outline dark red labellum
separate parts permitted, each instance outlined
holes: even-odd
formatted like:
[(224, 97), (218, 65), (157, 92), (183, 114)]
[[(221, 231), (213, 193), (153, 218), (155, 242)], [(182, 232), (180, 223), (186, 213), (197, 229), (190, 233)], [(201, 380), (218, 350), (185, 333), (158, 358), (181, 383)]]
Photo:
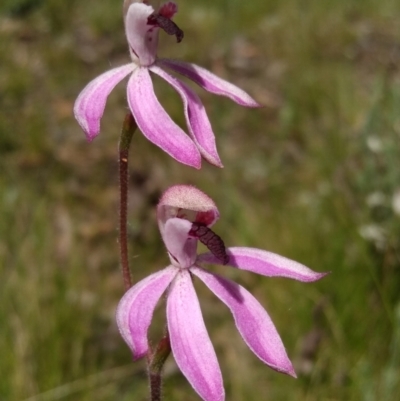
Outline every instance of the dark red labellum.
[(224, 265), (228, 263), (229, 259), (229, 256), (226, 252), (225, 244), (222, 239), (209, 228), (203, 224), (194, 222), (190, 231), (189, 230), (189, 235), (195, 237), (208, 248), (213, 255), (221, 261)]
[(169, 35), (175, 35), (178, 43), (181, 42), (184, 36), (184, 32), (170, 19), (158, 13), (154, 12), (149, 16), (147, 21), (149, 25), (157, 26), (158, 27), (162, 29)]

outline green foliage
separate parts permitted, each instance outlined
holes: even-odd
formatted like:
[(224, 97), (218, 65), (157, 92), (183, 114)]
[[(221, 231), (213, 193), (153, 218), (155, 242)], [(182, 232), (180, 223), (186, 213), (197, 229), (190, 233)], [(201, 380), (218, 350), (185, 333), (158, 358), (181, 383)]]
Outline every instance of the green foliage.
[[(226, 100), (198, 91), (211, 117), (225, 169), (221, 170), (205, 165), (200, 172), (179, 165), (136, 133), (132, 143), (130, 211), (131, 263), (136, 281), (168, 263), (155, 223), (154, 207), (161, 192), (174, 183), (192, 183), (213, 196), (223, 216), (215, 228), (228, 245), (246, 245), (271, 250), (303, 262), (318, 271), (332, 271), (319, 283), (303, 284), (283, 279), (269, 279), (225, 269), (223, 273), (241, 282), (267, 307), (281, 334), (300, 377), (297, 381), (273, 372), (260, 363), (243, 344), (226, 309), (199, 284), (205, 320), (221, 363), (229, 400), (377, 401), (394, 399), (400, 390), (400, 163), (400, 2), (393, 0), (280, 1), (196, 0), (181, 2), (176, 21), (185, 32), (185, 40), (178, 46), (170, 37), (163, 37), (161, 53), (201, 64), (242, 87), (266, 106), (260, 110), (245, 110)], [(109, 97), (100, 137), (88, 145), (72, 115), (73, 100), (88, 81), (108, 68), (127, 62), (128, 54), (122, 22), (121, 3), (115, 0), (96, 1), (23, 0), (3, 2), (0, 8), (0, 32), (2, 71), (0, 78), (0, 323), (0, 399), (40, 401), (67, 400), (145, 400), (147, 388), (144, 362), (132, 363), (130, 353), (117, 332), (113, 312), (123, 292), (116, 239), (118, 201), (116, 153), (118, 136), (126, 107), (123, 84)], [(199, 399), (174, 366), (171, 357), (166, 369), (165, 400), (195, 400)], [(185, 124), (179, 98), (161, 84), (156, 86), (161, 100), (179, 124)], [(152, 333), (159, 337), (163, 320), (162, 306)]]

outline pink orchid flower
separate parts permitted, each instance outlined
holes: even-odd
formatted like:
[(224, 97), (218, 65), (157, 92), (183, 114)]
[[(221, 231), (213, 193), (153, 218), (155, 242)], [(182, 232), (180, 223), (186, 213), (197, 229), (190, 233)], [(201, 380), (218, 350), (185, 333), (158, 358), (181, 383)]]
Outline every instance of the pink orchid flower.
[[(215, 352), (206, 329), (192, 281), (193, 275), (198, 278), (228, 307), (233, 315), (237, 328), (249, 348), (265, 363), (275, 370), (295, 377), (295, 373), (280, 337), (269, 315), (258, 301), (242, 286), (202, 268), (203, 263), (223, 264), (267, 276), (286, 277), (305, 282), (312, 282), (323, 277), (326, 273), (316, 273), (305, 266), (276, 254), (254, 248), (238, 247), (226, 248), (220, 237), (208, 228), (219, 218), (219, 212), (213, 200), (196, 188), (191, 186), (180, 185), (172, 187), (165, 192), (158, 205), (157, 212), (159, 228), (169, 256), (171, 264), (162, 270), (147, 277), (129, 289), (120, 302), (116, 314), (117, 323), (122, 336), (132, 351), (135, 359), (142, 357), (147, 353), (149, 348), (147, 334), (155, 307), (163, 293), (167, 291), (167, 321), (172, 351), (177, 364), (197, 393), (206, 401), (221, 401), (225, 398), (221, 372)], [(210, 252), (197, 255), (196, 251), (198, 240), (206, 245)]]
[[(107, 71), (89, 83), (78, 96), (74, 108), (75, 116), (90, 142), (98, 135), (100, 130), (100, 120), (104, 112), (107, 98), (116, 85), (129, 74), (130, 76), (127, 86), (127, 96), (128, 104), (138, 126), (147, 139), (152, 142), (178, 161), (189, 166), (200, 168), (202, 155), (210, 164), (223, 167), (216, 148), (214, 133), (204, 107), (198, 95), (183, 82), (164, 70), (168, 69), (187, 77), (209, 92), (228, 97), (240, 105), (251, 107), (260, 107), (246, 92), (197, 65), (169, 59), (157, 59), (158, 34), (161, 27), (168, 33), (176, 35), (178, 42), (183, 38), (183, 32), (170, 20), (177, 11), (177, 6), (172, 2), (165, 3), (156, 13), (150, 5), (135, 1), (128, 6), (125, 18), (125, 28), (132, 62), (128, 64)], [(185, 117), (190, 137), (173, 121), (159, 102), (154, 91), (150, 71), (162, 78), (178, 92), (183, 101)]]

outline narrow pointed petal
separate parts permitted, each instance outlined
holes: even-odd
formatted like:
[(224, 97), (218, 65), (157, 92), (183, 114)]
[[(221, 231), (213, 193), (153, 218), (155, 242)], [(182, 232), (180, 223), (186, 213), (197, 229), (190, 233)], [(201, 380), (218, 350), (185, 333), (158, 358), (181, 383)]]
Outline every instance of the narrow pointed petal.
[(146, 68), (138, 68), (132, 75), (128, 83), (127, 94), (129, 106), (140, 129), (147, 139), (152, 142), (178, 161), (182, 163), (193, 167), (199, 169), (201, 165), (201, 156), (195, 144), (185, 133), (181, 128), (174, 123), (159, 102), (154, 92), (153, 86), (149, 72)]
[(176, 268), (171, 266), (151, 275), (139, 282), (127, 291), (121, 300), (117, 308), (116, 317), (118, 328), (123, 338), (132, 351), (135, 360), (142, 357), (148, 352), (148, 345), (147, 332), (150, 325), (155, 307), (162, 294), (173, 279), (178, 271)]
[(100, 120), (103, 115), (107, 99), (110, 93), (118, 83), (130, 73), (132, 72), (135, 67), (132, 63), (107, 71), (90, 82), (81, 92), (75, 102), (74, 109), (74, 113), (75, 117), (85, 133), (88, 140), (91, 141), (100, 133)]
[(174, 261), (176, 261), (178, 266), (182, 268), (188, 268), (194, 263), (196, 256), (197, 240), (193, 238), (189, 238), (188, 234), (193, 224), (187, 220), (179, 218), (172, 218), (167, 220), (163, 236), (164, 243), (168, 251), (173, 258)]
[[(310, 282), (317, 281), (329, 273), (319, 273), (313, 271), (304, 265), (274, 253), (254, 248), (242, 247), (229, 247), (227, 251), (229, 258), (228, 266), (235, 267), (244, 270), (250, 271), (264, 276), (273, 277), (285, 277), (304, 282)], [(220, 262), (215, 256), (210, 253), (206, 253), (198, 256), (197, 261), (207, 263), (220, 264)]]
[(252, 97), (240, 88), (225, 80), (220, 78), (209, 71), (197, 65), (180, 61), (168, 59), (159, 59), (156, 63), (160, 66), (168, 68), (187, 77), (209, 92), (218, 95), (224, 96), (243, 106), (255, 108), (256, 107), (262, 107)]
[(125, 19), (125, 30), (130, 49), (131, 54), (134, 60), (138, 59), (140, 66), (148, 66), (154, 63), (156, 56), (158, 41), (159, 28), (152, 26), (148, 24), (148, 18), (154, 11), (153, 7), (139, 2), (129, 5)]
[(208, 401), (224, 401), (224, 391), (221, 372), (218, 363), (216, 355), (205, 326), (197, 297), (191, 280), (190, 273), (186, 270), (181, 270), (175, 279), (168, 296), (167, 305), (167, 312), (168, 328), (170, 336), (171, 346), (177, 365), (193, 387), (203, 400)]
[(210, 163), (218, 167), (223, 167), (217, 151), (214, 134), (211, 125), (204, 107), (198, 95), (183, 82), (171, 76), (159, 67), (154, 65), (155, 66), (150, 67), (150, 70), (161, 77), (174, 87), (181, 97), (184, 104), (184, 111), (187, 124), (191, 136), (203, 157)]
[(201, 279), (212, 292), (229, 308), (233, 315), (238, 330), (249, 347), (262, 361), (272, 368), (280, 372), (296, 377), (292, 364), (287, 355), (281, 339), (273, 323), (268, 314), (259, 302), (245, 289), (241, 286), (233, 282), (199, 268), (194, 267), (190, 271)]

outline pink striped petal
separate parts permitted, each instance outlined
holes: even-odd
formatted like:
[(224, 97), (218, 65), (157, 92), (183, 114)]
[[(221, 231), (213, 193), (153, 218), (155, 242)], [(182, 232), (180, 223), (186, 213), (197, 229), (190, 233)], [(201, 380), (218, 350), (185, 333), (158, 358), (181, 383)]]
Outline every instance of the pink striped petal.
[(118, 327), (123, 338), (133, 352), (134, 360), (142, 357), (148, 352), (148, 344), (147, 333), (156, 305), (162, 294), (173, 279), (178, 271), (175, 267), (170, 266), (143, 279), (127, 291), (121, 300), (117, 308), (116, 317)]
[(240, 105), (248, 107), (262, 107), (250, 95), (238, 87), (227, 81), (220, 78), (209, 71), (197, 65), (180, 61), (168, 59), (160, 59), (156, 61), (159, 66), (166, 67), (189, 78), (207, 91), (214, 94), (228, 97)]
[(258, 301), (245, 289), (241, 286), (233, 282), (199, 268), (194, 267), (190, 269), (192, 273), (199, 277), (214, 294), (231, 310), (238, 330), (249, 347), (261, 360), (272, 368), (280, 372), (296, 377), (293, 367), (286, 353), (284, 346), (278, 333), (273, 323), (268, 314)]
[(74, 109), (74, 113), (75, 117), (85, 133), (88, 140), (91, 141), (100, 133), (100, 120), (103, 115), (107, 99), (110, 93), (119, 82), (135, 69), (135, 65), (131, 63), (108, 71), (90, 82), (81, 92), (75, 102)]
[[(312, 282), (320, 279), (329, 273), (318, 273), (299, 263), (277, 254), (254, 248), (242, 247), (229, 247), (226, 251), (230, 257), (227, 265), (259, 274), (270, 277), (285, 277), (304, 282)], [(207, 263), (222, 264), (215, 256), (210, 253), (206, 253), (198, 256), (197, 261)]]
[(197, 240), (193, 238), (189, 238), (188, 234), (192, 226), (191, 222), (187, 220), (175, 217), (167, 220), (163, 235), (163, 240), (168, 251), (172, 258), (172, 263), (182, 268), (188, 268), (194, 264), (196, 258)]
[(224, 391), (221, 372), (218, 363), (216, 355), (205, 326), (197, 297), (191, 280), (190, 273), (186, 270), (181, 270), (175, 279), (171, 287), (167, 302), (167, 316), (171, 347), (177, 364), (190, 383), (203, 400), (208, 401), (220, 401), (224, 400)]
[(214, 134), (211, 125), (204, 107), (198, 95), (183, 82), (173, 77), (160, 68), (154, 65), (149, 69), (158, 75), (168, 82), (180, 95), (184, 104), (184, 111), (187, 124), (189, 131), (201, 154), (208, 162), (218, 167), (223, 167), (217, 151)]
[(129, 106), (135, 118), (137, 125), (148, 140), (152, 142), (178, 161), (193, 167), (199, 169), (201, 165), (201, 156), (195, 144), (184, 132), (181, 128), (174, 123), (159, 102), (154, 92), (153, 86), (149, 72), (147, 68), (138, 68), (133, 73), (128, 83), (127, 94)]

